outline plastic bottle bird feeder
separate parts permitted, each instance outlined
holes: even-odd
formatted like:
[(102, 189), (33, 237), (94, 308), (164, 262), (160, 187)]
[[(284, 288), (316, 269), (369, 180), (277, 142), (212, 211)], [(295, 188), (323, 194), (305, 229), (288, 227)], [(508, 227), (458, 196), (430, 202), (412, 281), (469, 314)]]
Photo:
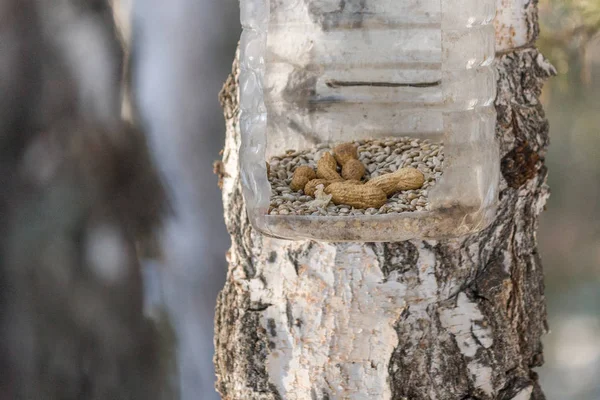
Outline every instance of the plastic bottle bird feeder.
[(264, 234), (280, 238), (337, 241), (398, 241), (416, 238), (440, 239), (465, 235), (485, 228), (494, 219), (499, 179), (499, 147), (495, 138), (496, 73), (493, 65), (495, 0), (370, 0), (341, 2), (337, 0), (241, 0), (241, 18), (244, 29), (240, 47), (241, 166), (244, 195), (252, 225)]

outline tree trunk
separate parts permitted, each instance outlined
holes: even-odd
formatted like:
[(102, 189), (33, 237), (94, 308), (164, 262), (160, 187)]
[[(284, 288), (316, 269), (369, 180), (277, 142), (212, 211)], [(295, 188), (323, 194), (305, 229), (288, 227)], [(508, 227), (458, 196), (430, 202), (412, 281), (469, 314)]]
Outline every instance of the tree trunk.
[(537, 35), (537, 8), (534, 0), (500, 0), (497, 26), (499, 89), (496, 103), (498, 114), (497, 134), (501, 147), (503, 175), (497, 219), (489, 228), (476, 235), (445, 241), (410, 241), (398, 243), (353, 243), (335, 244), (307, 241), (284, 241), (261, 236), (250, 227), (241, 193), (238, 159), (239, 144), (237, 62), (220, 98), (225, 110), (227, 137), (221, 173), (226, 223), (232, 238), (227, 282), (219, 297), (216, 320), (216, 349), (217, 387), (224, 399), (310, 399), (403, 399), (418, 400), (441, 399), (544, 399), (534, 368), (543, 364), (541, 337), (547, 330), (542, 268), (536, 242), (537, 221), (549, 194), (543, 158), (548, 144), (548, 125), (539, 101), (542, 84), (555, 70), (532, 45)]

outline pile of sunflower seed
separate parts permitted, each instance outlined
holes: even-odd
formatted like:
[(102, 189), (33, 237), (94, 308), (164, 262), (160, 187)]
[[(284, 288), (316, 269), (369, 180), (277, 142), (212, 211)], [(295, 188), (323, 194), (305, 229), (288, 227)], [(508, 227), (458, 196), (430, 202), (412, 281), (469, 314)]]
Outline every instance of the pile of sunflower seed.
[(294, 170), (299, 166), (308, 165), (316, 169), (316, 164), (324, 152), (331, 152), (335, 144), (322, 144), (313, 149), (300, 151), (288, 150), (285, 155), (272, 157), (269, 162), (270, 168), (269, 180), (271, 185), (270, 215), (309, 215), (334, 216), (386, 214), (428, 210), (428, 192), (441, 177), (444, 158), (442, 143), (403, 137), (399, 138), (378, 139), (354, 141), (358, 149), (359, 159), (366, 168), (365, 180), (389, 173), (395, 172), (398, 168), (411, 167), (419, 169), (425, 176), (425, 183), (421, 189), (404, 191), (396, 194), (388, 199), (387, 203), (380, 208), (356, 209), (349, 206), (329, 204), (325, 207), (315, 205), (313, 197), (306, 195), (302, 191), (294, 192), (290, 187)]

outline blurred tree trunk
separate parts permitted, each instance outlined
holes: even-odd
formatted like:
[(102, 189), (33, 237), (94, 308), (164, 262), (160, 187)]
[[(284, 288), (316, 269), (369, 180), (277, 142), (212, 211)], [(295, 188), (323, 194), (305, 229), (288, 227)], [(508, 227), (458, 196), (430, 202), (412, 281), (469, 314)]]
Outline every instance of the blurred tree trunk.
[(216, 96), (227, 74), (241, 28), (235, 25), (239, 18), (237, 14), (238, 0), (134, 0), (132, 11), (132, 92), (140, 122), (148, 136), (159, 170), (164, 178), (168, 195), (174, 212), (165, 222), (164, 234), (160, 236), (163, 250), (162, 266), (157, 268), (164, 295), (164, 300), (176, 330), (178, 341), (178, 367), (182, 400), (214, 400), (219, 398), (214, 386), (215, 376), (212, 360), (213, 352), (214, 312), (217, 295), (225, 280), (226, 262), (223, 257), (230, 244), (222, 217), (223, 211), (212, 165), (223, 145), (221, 111)]
[(143, 315), (143, 284), (136, 252), (137, 239), (151, 236), (165, 208), (164, 194), (152, 164), (143, 135), (120, 120), (123, 53), (117, 40), (112, 13), (107, 0), (50, 1), (42, 0), (7, 0), (0, 3), (0, 95), (3, 99), (0, 114), (0, 311), (0, 398), (29, 400), (132, 399), (173, 399), (173, 394), (168, 391), (170, 354), (163, 345), (163, 332)]
[(498, 114), (497, 133), (501, 146), (503, 176), (497, 220), (486, 230), (478, 234), (450, 241), (411, 241), (398, 243), (332, 244), (307, 241), (284, 241), (261, 236), (249, 226), (241, 193), (238, 154), (240, 142), (237, 75), (237, 61), (220, 97), (225, 111), (227, 134), (223, 163), (219, 169), (222, 179), (225, 220), (234, 243), (228, 255), (229, 273), (217, 307), (215, 340), (218, 389), (224, 399), (386, 399), (405, 400), (544, 399), (534, 368), (543, 364), (541, 337), (547, 330), (542, 268), (536, 242), (537, 221), (548, 196), (544, 158), (548, 143), (548, 125), (539, 100), (543, 83), (555, 70), (533, 46), (537, 33), (537, 2), (527, 0), (499, 1), (497, 24), (499, 91), (496, 103)]

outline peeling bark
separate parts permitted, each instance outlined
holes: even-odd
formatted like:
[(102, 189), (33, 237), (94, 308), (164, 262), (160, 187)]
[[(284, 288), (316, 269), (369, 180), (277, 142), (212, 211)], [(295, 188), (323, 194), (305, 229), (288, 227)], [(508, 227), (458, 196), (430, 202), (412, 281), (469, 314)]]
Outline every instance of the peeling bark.
[[(555, 70), (534, 47), (522, 47), (498, 55), (499, 91), (496, 103), (498, 114), (497, 134), (501, 146), (503, 176), (497, 220), (486, 230), (478, 234), (448, 241), (410, 241), (398, 243), (332, 244), (307, 241), (292, 242), (263, 237), (250, 227), (241, 193), (238, 157), (240, 140), (238, 122), (237, 63), (221, 94), (227, 124), (227, 138), (221, 172), (226, 222), (233, 244), (228, 256), (229, 268), (227, 283), (218, 300), (215, 337), (218, 389), (224, 399), (356, 399), (433, 400), (544, 399), (534, 368), (543, 364), (541, 337), (547, 330), (542, 268), (535, 238), (539, 216), (549, 195), (544, 158), (548, 143), (548, 126), (539, 98), (543, 83)], [(528, 44), (537, 34), (535, 2), (527, 2), (524, 36)]]

